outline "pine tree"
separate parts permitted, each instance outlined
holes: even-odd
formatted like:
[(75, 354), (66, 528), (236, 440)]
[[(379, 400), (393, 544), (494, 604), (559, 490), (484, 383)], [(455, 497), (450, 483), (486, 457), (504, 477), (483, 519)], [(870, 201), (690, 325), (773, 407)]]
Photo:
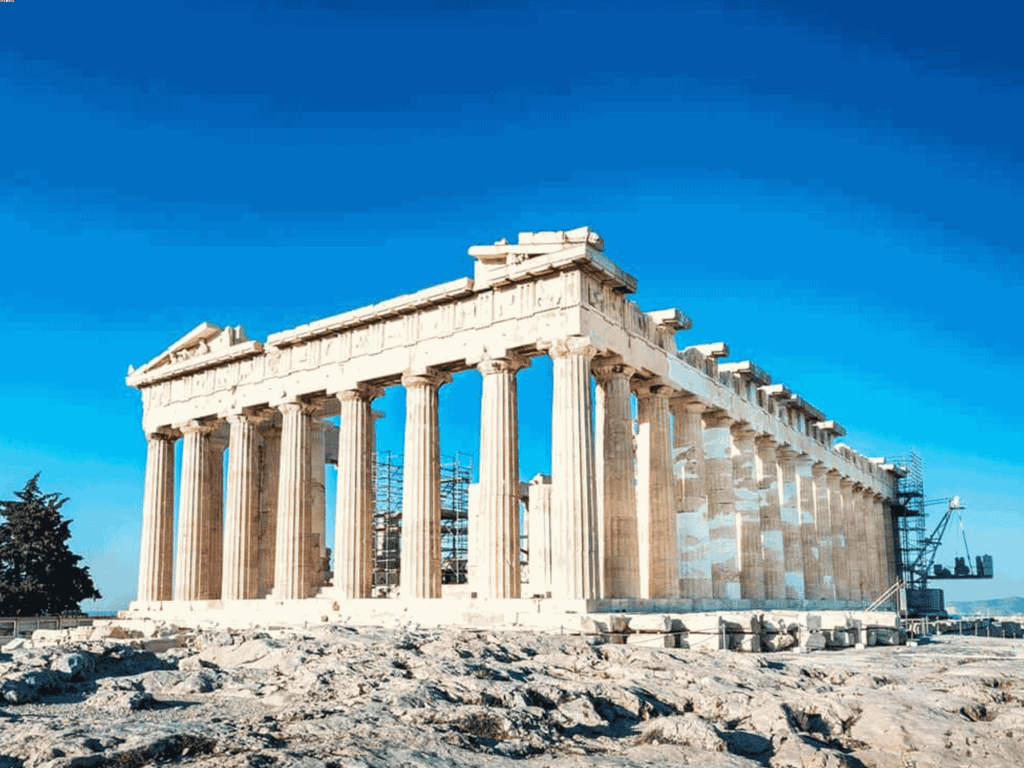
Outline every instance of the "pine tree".
[(44, 494), (40, 492), (37, 473), (16, 496), (17, 501), (0, 501), (0, 513), (6, 520), (0, 524), (0, 616), (50, 616), (79, 612), (82, 599), (100, 599), (87, 568), (77, 565), (82, 558), (68, 548), (71, 521), (63, 518), (59, 511), (69, 499), (57, 493)]

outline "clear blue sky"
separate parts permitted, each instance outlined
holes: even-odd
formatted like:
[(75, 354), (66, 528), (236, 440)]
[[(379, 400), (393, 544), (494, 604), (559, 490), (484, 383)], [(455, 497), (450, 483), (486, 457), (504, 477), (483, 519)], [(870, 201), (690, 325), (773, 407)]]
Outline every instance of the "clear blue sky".
[[(870, 456), (921, 451), (929, 497), (963, 496), (972, 551), (996, 556), (996, 581), (947, 587), (947, 599), (1024, 594), (1024, 504), (1021, 307), (1024, 302), (1024, 62), (1020, 5), (1010, 1), (823, 4), (816, 2), (582, 2), (504, 3), (286, 2), (17, 2), (0, 4), (0, 329), (6, 366), (0, 382), (0, 495), (7, 498), (38, 470), (43, 488), (70, 495), (75, 549), (85, 555), (104, 598), (90, 609), (124, 607), (135, 594), (145, 451), (139, 394), (123, 385), (127, 365), (146, 362), (198, 323), (242, 324), (253, 337), (472, 273), (466, 246), (529, 230), (593, 226), (605, 237), (608, 255), (639, 278), (638, 302), (647, 310), (677, 305), (695, 319), (680, 343), (728, 341), (736, 359), (752, 359), (849, 429), (848, 443)], [(548, 470), (545, 364), (522, 375), (523, 475)], [(442, 390), (443, 451), (476, 451), (475, 373)], [(401, 392), (384, 399), (381, 447), (401, 450)]]

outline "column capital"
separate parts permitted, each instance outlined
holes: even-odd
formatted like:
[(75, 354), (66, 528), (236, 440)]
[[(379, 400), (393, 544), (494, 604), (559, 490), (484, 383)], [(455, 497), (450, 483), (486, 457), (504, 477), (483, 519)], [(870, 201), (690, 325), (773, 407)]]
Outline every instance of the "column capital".
[(848, 477), (840, 474), (839, 482), (841, 487), (844, 491), (848, 491), (853, 489), (855, 485), (854, 481)]
[(214, 421), (209, 421), (191, 420), (174, 426), (183, 435), (193, 434), (208, 435), (214, 433), (220, 426)]
[(430, 368), (423, 369), (407, 369), (402, 375), (401, 380), (402, 386), (408, 389), (415, 387), (430, 387), (437, 388), (452, 381), (452, 377), (450, 373)]
[(581, 336), (570, 336), (565, 338), (539, 342), (537, 346), (540, 350), (545, 352), (552, 358), (566, 357), (572, 355), (577, 355), (592, 358), (600, 351), (591, 342), (589, 338)]
[(733, 423), (733, 419), (724, 411), (716, 409), (706, 412), (703, 417), (705, 423), (705, 427), (709, 429), (720, 428), (729, 428)]
[(310, 415), (317, 410), (317, 406), (298, 400), (290, 400), (276, 405), (276, 407), (283, 415), (296, 414)]
[(811, 467), (811, 471), (815, 478), (821, 478), (825, 476), (829, 471), (827, 467), (824, 463), (820, 462), (815, 462)]
[(592, 373), (598, 381), (602, 381), (617, 377), (623, 377), (628, 379), (636, 373), (638, 369), (625, 363), (621, 357), (617, 356), (611, 357), (599, 357), (594, 359), (591, 366)]
[(174, 442), (182, 435), (179, 430), (169, 426), (164, 426), (151, 431), (146, 431), (145, 434), (147, 441), (161, 441)]
[(530, 363), (529, 359), (516, 353), (508, 353), (498, 356), (485, 355), (475, 362), (476, 367), (482, 375), (488, 375), (498, 373), (516, 372), (529, 366)]
[(777, 449), (780, 447), (775, 438), (770, 435), (764, 434), (759, 434), (755, 439), (756, 446), (761, 450)]
[(738, 421), (730, 425), (730, 430), (734, 439), (738, 441), (742, 440), (744, 441), (748, 440), (753, 441), (760, 434), (746, 422)]
[(675, 393), (670, 400), (670, 407), (675, 411), (680, 409), (688, 413), (702, 414), (709, 409), (705, 403), (689, 393), (684, 392), (682, 393)]
[(795, 461), (797, 457), (801, 455), (800, 451), (796, 450), (790, 444), (780, 444), (777, 450), (778, 458), (783, 461)]
[(653, 398), (670, 399), (674, 393), (671, 387), (664, 384), (658, 380), (652, 381), (644, 381), (633, 387), (633, 391), (638, 400), (644, 400)]
[(383, 388), (365, 383), (359, 383), (352, 387), (337, 391), (334, 395), (340, 402), (355, 401), (353, 400), (368, 402), (383, 396)]
[(242, 411), (237, 411), (225, 414), (224, 418), (230, 426), (236, 423), (247, 423), (253, 426), (259, 426), (270, 420), (271, 416), (265, 412), (259, 412), (244, 410)]

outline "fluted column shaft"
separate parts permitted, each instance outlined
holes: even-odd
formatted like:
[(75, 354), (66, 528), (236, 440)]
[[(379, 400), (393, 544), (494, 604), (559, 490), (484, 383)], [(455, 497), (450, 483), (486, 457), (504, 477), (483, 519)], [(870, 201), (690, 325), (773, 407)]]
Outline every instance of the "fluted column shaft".
[(869, 602), (876, 598), (874, 586), (875, 572), (872, 551), (873, 547), (874, 529), (867, 507), (867, 491), (863, 486), (857, 485), (854, 490), (854, 505), (856, 517), (857, 543), (857, 550), (859, 570), (859, 582), (862, 601)]
[(779, 500), (777, 454), (777, 443), (771, 437), (763, 436), (755, 439), (756, 455), (757, 485), (765, 598), (772, 601), (782, 600), (786, 598), (785, 583), (785, 551)]
[(227, 417), (230, 429), (227, 497), (224, 530), (222, 598), (226, 600), (252, 599), (259, 596), (259, 576), (257, 566), (259, 539), (257, 525), (258, 509), (259, 433), (257, 427), (262, 418), (238, 412)]
[(873, 599), (878, 597), (889, 587), (887, 568), (888, 570), (885, 542), (885, 536), (884, 513), (881, 495), (871, 491), (867, 497), (868, 513), (873, 523), (872, 558), (875, 570)]
[(436, 598), (441, 596), (440, 499), (440, 455), (438, 409), (438, 388), (448, 379), (444, 374), (429, 372), (422, 374), (405, 374), (401, 381), (407, 392), (404, 461), (401, 561), (400, 583), (403, 598)]
[(842, 601), (848, 601), (852, 599), (850, 593), (850, 572), (849, 563), (850, 557), (847, 546), (846, 535), (842, 506), (842, 497), (839, 472), (835, 470), (829, 470), (827, 474), (827, 485), (830, 522), (832, 534), (833, 554), (832, 559), (836, 598)]
[(679, 525), (680, 553), (680, 582), (681, 596), (689, 598), (712, 598), (712, 582), (708, 519), (708, 503), (702, 417), (706, 407), (699, 401), (683, 398), (674, 398), (671, 403), (674, 425), (673, 442), (677, 497), (681, 510)]
[(856, 602), (862, 601), (863, 596), (861, 585), (862, 558), (860, 541), (861, 533), (858, 516), (857, 495), (854, 489), (854, 482), (842, 476), (840, 483), (842, 502), (842, 517), (845, 539), (846, 560), (849, 581), (848, 588), (849, 600)]
[(283, 419), (281, 439), (275, 556), (275, 574), (273, 595), (276, 600), (309, 598), (310, 580), (308, 550), (311, 534), (311, 519), (307, 492), (311, 406), (300, 402), (288, 402), (279, 406)]
[(262, 446), (260, 452), (259, 484), (260, 492), (259, 500), (258, 533), (259, 539), (257, 564), (259, 584), (257, 597), (265, 597), (273, 592), (276, 560), (277, 510), (279, 487), (281, 428), (274, 423), (262, 429)]
[(333, 582), (336, 596), (341, 599), (368, 598), (372, 596), (374, 555), (372, 459), (374, 420), (372, 416), (372, 400), (379, 392), (367, 386), (339, 392), (340, 412), (335, 532), (334, 575)]
[(596, 382), (596, 446), (595, 455), (599, 532), (598, 543), (602, 587), (601, 596), (608, 598), (640, 597), (640, 556), (638, 536), (637, 502), (635, 488), (630, 379), (635, 369), (617, 360), (598, 360), (592, 366)]
[(597, 350), (584, 337), (572, 337), (549, 344), (547, 350), (553, 361), (552, 454), (552, 527), (554, 546), (552, 561), (554, 594), (558, 597), (573, 599), (592, 599), (600, 595), (597, 535), (597, 500), (590, 378), (590, 362)]
[(475, 552), (479, 559), (475, 569), (478, 596), (488, 598), (519, 598), (521, 591), (519, 507), (519, 454), (516, 374), (525, 364), (525, 360), (515, 356), (482, 359), (477, 366), (483, 378), (482, 384), (478, 500), (478, 545)]
[(797, 499), (800, 515), (800, 530), (802, 546), (805, 595), (808, 600), (822, 600), (824, 595), (821, 566), (821, 547), (815, 517), (815, 497), (812, 474), (812, 460), (806, 456), (801, 456), (796, 462)]
[(785, 595), (787, 600), (802, 600), (806, 597), (803, 564), (803, 550), (800, 513), (797, 496), (796, 459), (799, 454), (786, 445), (777, 450), (779, 474), (780, 513), (784, 546)]
[(756, 432), (741, 426), (734, 426), (731, 431), (733, 484), (737, 529), (737, 565), (739, 570), (741, 594), (742, 599), (764, 600), (765, 592), (760, 523), (760, 509), (757, 490), (755, 444)]
[(707, 478), (709, 545), (711, 565), (713, 597), (717, 599), (741, 599), (741, 591), (737, 547), (737, 530), (731, 449), (730, 419), (721, 414), (707, 414), (704, 418), (704, 447)]
[(324, 565), (330, 550), (326, 545), (326, 443), (326, 425), (322, 421), (314, 419), (310, 422), (308, 495), (310, 508), (311, 531), (308, 555), (309, 562), (308, 577), (311, 592), (315, 593), (323, 585), (326, 569)]
[(166, 601), (172, 598), (174, 502), (174, 443), (177, 437), (167, 433), (155, 433), (147, 435), (147, 450), (138, 592), (138, 601)]
[(201, 556), (208, 565), (200, 571), (201, 575), (200, 599), (220, 599), (221, 595), (223, 564), (224, 490), (224, 453), (227, 446), (227, 440), (219, 431), (210, 436), (207, 469), (208, 477), (206, 486), (207, 490), (204, 498), (203, 525), (204, 536)]
[(820, 599), (836, 600), (834, 553), (834, 540), (828, 496), (827, 469), (824, 464), (817, 463), (812, 466), (812, 479), (815, 508), (815, 526), (820, 549), (820, 561), (821, 585)]
[(204, 599), (201, 590), (203, 570), (209, 567), (209, 562), (203, 559), (204, 527), (204, 512), (209, 474), (210, 435), (215, 426), (192, 421), (179, 427), (183, 435), (183, 441), (177, 553), (175, 567), (174, 600), (193, 600)]
[(672, 393), (667, 387), (655, 385), (638, 391), (637, 418), (638, 422), (637, 445), (638, 487), (638, 533), (640, 557), (641, 596), (651, 598), (675, 597), (679, 595), (679, 580), (676, 517), (676, 505), (673, 471), (669, 399)]
[(553, 539), (551, 524), (551, 489), (550, 478), (543, 475), (537, 475), (530, 484), (528, 494), (528, 528), (529, 574), (530, 596), (549, 596), (552, 590), (552, 558), (553, 548), (561, 545)]
[(884, 532), (884, 572), (886, 576), (885, 589), (895, 583), (898, 577), (896, 564), (895, 549), (896, 532), (893, 523), (892, 505), (882, 499), (882, 520)]

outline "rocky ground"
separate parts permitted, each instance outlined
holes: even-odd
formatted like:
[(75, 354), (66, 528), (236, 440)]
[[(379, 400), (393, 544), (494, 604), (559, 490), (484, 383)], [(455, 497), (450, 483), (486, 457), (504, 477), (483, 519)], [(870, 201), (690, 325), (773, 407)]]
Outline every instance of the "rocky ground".
[(573, 766), (710, 766), (831, 767), (1024, 766), (1024, 641), (948, 636), (914, 647), (882, 647), (807, 654), (781, 653), (767, 655), (589, 644), (582, 638), (515, 632), (324, 627), (319, 629), (230, 632), (153, 631), (154, 640), (106, 639), (12, 650), (0, 655), (0, 768), (125, 768), (163, 762), (186, 762), (201, 766), (301, 767), (340, 766), (491, 766), (519, 764)]

